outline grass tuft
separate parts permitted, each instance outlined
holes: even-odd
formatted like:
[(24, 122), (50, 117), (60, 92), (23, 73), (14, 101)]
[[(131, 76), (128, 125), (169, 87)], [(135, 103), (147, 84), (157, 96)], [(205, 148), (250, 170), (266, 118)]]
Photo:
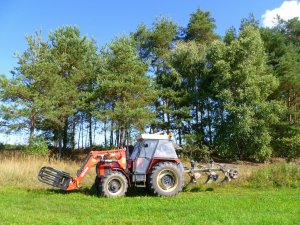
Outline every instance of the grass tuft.
[(249, 177), (248, 180), (248, 185), (251, 187), (259, 188), (264, 187), (276, 187), (274, 188), (286, 187), (293, 188), (300, 187), (300, 167), (298, 164), (294, 163), (278, 163), (276, 164), (272, 164), (265, 167), (260, 168), (252, 173)]

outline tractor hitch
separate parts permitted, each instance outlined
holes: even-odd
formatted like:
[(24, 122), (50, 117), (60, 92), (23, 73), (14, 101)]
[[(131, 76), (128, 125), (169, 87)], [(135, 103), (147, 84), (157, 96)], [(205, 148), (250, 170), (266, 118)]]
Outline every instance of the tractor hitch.
[(63, 190), (67, 190), (68, 187), (72, 178), (69, 173), (55, 169), (51, 167), (42, 167), (39, 172), (38, 177), (38, 179), (42, 182), (52, 186), (55, 187), (59, 188)]

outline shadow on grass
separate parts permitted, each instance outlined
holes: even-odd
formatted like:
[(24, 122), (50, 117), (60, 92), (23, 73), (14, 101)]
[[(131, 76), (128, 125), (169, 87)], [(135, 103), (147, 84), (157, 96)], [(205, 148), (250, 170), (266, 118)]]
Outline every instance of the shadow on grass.
[[(70, 191), (67, 191), (59, 189), (54, 188), (44, 189), (27, 189), (28, 192), (32, 192), (50, 194), (67, 195), (75, 193), (81, 194), (86, 196), (101, 197), (102, 197), (97, 191), (94, 185), (91, 187), (82, 187), (78, 189)], [(129, 187), (126, 193), (125, 197), (157, 197), (157, 196), (151, 193), (146, 188), (140, 187)], [(213, 187), (194, 185), (188, 185), (183, 188), (182, 192), (203, 192), (214, 191)]]
[(212, 187), (203, 186), (199, 186), (187, 185), (189, 186), (185, 186), (183, 189), (183, 192), (201, 192), (214, 191), (214, 188)]
[[(66, 195), (74, 193), (77, 193), (82, 194), (87, 196), (102, 197), (97, 191), (95, 187), (93, 186), (90, 188), (86, 187), (82, 187), (76, 190), (68, 191), (63, 190), (59, 189), (54, 189), (54, 188), (39, 190), (28, 189), (27, 191), (31, 192), (32, 191), (45, 192), (50, 194), (51, 193), (62, 195)], [(149, 196), (154, 197), (156, 196), (149, 194), (145, 188), (130, 187), (127, 191), (125, 196), (128, 197), (132, 197)]]

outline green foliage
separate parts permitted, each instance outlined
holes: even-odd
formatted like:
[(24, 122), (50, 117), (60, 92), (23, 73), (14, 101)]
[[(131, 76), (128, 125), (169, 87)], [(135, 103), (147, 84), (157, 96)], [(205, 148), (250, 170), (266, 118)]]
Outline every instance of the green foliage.
[(103, 105), (104, 109), (96, 113), (99, 117), (105, 115), (106, 118), (115, 122), (117, 129), (121, 132), (118, 144), (124, 145), (126, 132), (135, 128), (140, 131), (143, 131), (147, 123), (151, 120), (152, 116), (150, 109), (150, 104), (156, 99), (156, 94), (151, 85), (151, 80), (146, 74), (148, 64), (139, 59), (134, 45), (134, 41), (130, 38), (123, 36), (112, 41), (107, 47), (102, 49), (101, 54), (101, 60), (102, 64), (97, 80), (97, 92), (102, 97), (98, 99), (99, 105)]
[(7, 132), (27, 130), (30, 143), (33, 139), (37, 130), (43, 133), (60, 151), (75, 147), (76, 142), (75, 137), (80, 136), (78, 141), (84, 146), (84, 139), (88, 139), (89, 147), (94, 146), (93, 136), (100, 127), (104, 134), (104, 146), (118, 146), (130, 142), (136, 132), (144, 132), (148, 127), (152, 133), (161, 130), (174, 133), (180, 145), (188, 144), (186, 150), (197, 157), (209, 157), (212, 148), (221, 157), (235, 159), (253, 159), (263, 161), (268, 159), (273, 155), (292, 158), (299, 156), (300, 108), (300, 78), (299, 74), (300, 52), (299, 36), (300, 30), (300, 21), (296, 18), (286, 21), (279, 18), (277, 27), (271, 28), (258, 28), (259, 24), (252, 15), (242, 20), (239, 31), (230, 28), (222, 41), (214, 31), (216, 24), (210, 13), (198, 9), (191, 15), (186, 28), (180, 28), (170, 19), (159, 16), (150, 28), (142, 24), (130, 37), (122, 36), (113, 40), (99, 51), (95, 40), (82, 36), (79, 27), (67, 26), (58, 28), (49, 34), (45, 41), (40, 31), (26, 37), (27, 49), (21, 54), (16, 54), (18, 61), (10, 79), (3, 75), (0, 76), (0, 98), (2, 102), (0, 107), (1, 129)]
[(261, 161), (271, 158), (272, 150), (270, 144), (272, 138), (269, 126), (279, 121), (279, 114), (282, 110), (281, 102), (273, 101), (269, 101), (269, 97), (278, 86), (278, 81), (269, 71), (266, 64), (266, 56), (264, 52), (263, 44), (258, 29), (248, 24), (239, 34), (238, 38), (232, 41), (227, 45), (221, 42), (215, 42), (212, 46), (208, 56), (209, 62), (213, 65), (210, 72), (213, 77), (212, 86), (217, 109), (220, 113), (215, 115), (216, 138), (215, 143), (216, 149), (220, 155), (232, 158), (253, 158)]
[(203, 161), (207, 162), (212, 159), (211, 158), (212, 151), (208, 146), (204, 145), (201, 146), (201, 147), (198, 145), (186, 144), (180, 152), (180, 156), (181, 154), (186, 157), (194, 160), (199, 161), (203, 160)]
[(25, 153), (29, 155), (44, 156), (48, 156), (49, 154), (48, 146), (46, 141), (44, 139), (38, 138), (34, 138), (28, 146), (26, 147), (25, 152)]
[(300, 157), (300, 135), (299, 133), (288, 137), (283, 137), (277, 140), (280, 144), (280, 148), (282, 148), (278, 152), (282, 153), (279, 155), (284, 156), (290, 158), (295, 158)]
[(278, 187), (299, 188), (300, 186), (300, 168), (298, 164), (294, 163), (279, 163), (277, 164), (273, 164), (263, 168), (259, 169), (252, 173), (248, 180), (249, 180), (249, 186), (259, 188), (264, 187), (271, 187), (280, 188)]
[(28, 45), (28, 49), (21, 55), (17, 54), (18, 62), (18, 67), (13, 72), (13, 79), (8, 79), (2, 75), (0, 78), (0, 98), (4, 104), (1, 104), (0, 112), (3, 120), (6, 122), (6, 129), (8, 132), (16, 130), (27, 129), (29, 132), (29, 140), (34, 137), (34, 131), (41, 120), (41, 116), (47, 111), (43, 103), (47, 97), (48, 92), (46, 90), (52, 85), (51, 78), (51, 74), (56, 70), (48, 60), (50, 54), (47, 41), (43, 41), (41, 34), (36, 31), (35, 35), (27, 36), (26, 39)]
[(300, 124), (299, 120), (300, 112), (300, 81), (299, 74), (300, 52), (299, 38), (300, 28), (300, 21), (297, 19), (293, 19), (286, 21), (279, 19), (279, 23), (276, 27), (269, 29), (261, 29), (261, 33), (268, 53), (269, 63), (280, 82), (280, 84), (272, 96), (273, 99), (279, 100), (285, 103), (286, 109), (281, 118), (280, 123), (273, 127), (273, 136), (272, 145), (276, 155), (292, 158), (300, 155), (299, 140)]
[(217, 35), (213, 32), (216, 27), (214, 18), (211, 17), (210, 12), (205, 12), (198, 8), (196, 12), (192, 14), (191, 15), (189, 23), (186, 29), (186, 38), (189, 40), (194, 40), (201, 43), (205, 42), (209, 42), (213, 40), (217, 39)]
[(0, 151), (6, 150), (5, 149), (5, 145), (2, 143), (0, 143)]
[(9, 151), (13, 151), (17, 150), (17, 151), (26, 149), (27, 145), (15, 144), (5, 144), (4, 147), (3, 151), (4, 150)]

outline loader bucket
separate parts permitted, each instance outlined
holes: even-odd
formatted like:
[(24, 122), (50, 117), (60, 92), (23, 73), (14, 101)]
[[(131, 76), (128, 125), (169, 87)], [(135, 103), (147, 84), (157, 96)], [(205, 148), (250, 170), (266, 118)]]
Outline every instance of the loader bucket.
[(55, 187), (59, 188), (66, 191), (72, 178), (69, 174), (63, 171), (58, 170), (51, 167), (42, 167), (39, 172), (38, 177), (38, 179), (42, 182), (52, 186)]

